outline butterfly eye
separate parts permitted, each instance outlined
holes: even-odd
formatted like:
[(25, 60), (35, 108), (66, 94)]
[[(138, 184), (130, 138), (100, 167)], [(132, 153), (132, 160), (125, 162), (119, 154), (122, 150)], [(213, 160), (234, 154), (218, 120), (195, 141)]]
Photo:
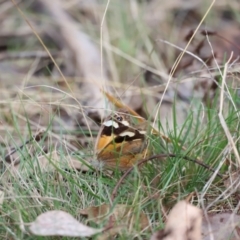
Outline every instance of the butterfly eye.
[(121, 116), (117, 116), (119, 117), (116, 117), (117, 121), (121, 122), (123, 119)]

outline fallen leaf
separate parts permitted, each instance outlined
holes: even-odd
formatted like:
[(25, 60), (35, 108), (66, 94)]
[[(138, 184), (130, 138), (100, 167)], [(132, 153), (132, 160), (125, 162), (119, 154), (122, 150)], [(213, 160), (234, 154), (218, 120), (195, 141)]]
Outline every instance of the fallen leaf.
[(217, 213), (219, 214), (209, 215), (204, 217), (203, 219), (202, 228), (202, 232), (203, 240), (211, 240), (209, 239), (224, 240), (226, 239), (231, 240), (240, 239), (239, 229), (240, 223), (240, 216), (233, 213)]
[(157, 232), (152, 235), (151, 240), (187, 240), (185, 239), (192, 240), (201, 240), (201, 227), (202, 217), (201, 210), (198, 208), (190, 204), (185, 201), (180, 201), (180, 202), (176, 204), (169, 214), (167, 222), (164, 230), (161, 230)]
[(35, 221), (31, 223), (29, 228), (30, 232), (34, 235), (43, 236), (59, 236), (80, 237), (89, 237), (98, 233), (102, 232), (103, 229), (97, 229), (89, 227), (79, 222), (71, 215), (70, 214), (63, 211), (53, 210), (55, 211), (50, 211), (42, 214), (37, 217)]

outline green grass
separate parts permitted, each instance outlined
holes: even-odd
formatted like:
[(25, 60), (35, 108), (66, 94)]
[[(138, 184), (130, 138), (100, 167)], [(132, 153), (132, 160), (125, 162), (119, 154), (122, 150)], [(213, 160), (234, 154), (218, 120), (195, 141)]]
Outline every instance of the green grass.
[[(179, 157), (162, 160), (155, 160), (145, 165), (141, 171), (134, 170), (125, 180), (120, 187), (113, 204), (127, 204), (133, 206), (138, 215), (143, 210), (151, 220), (152, 230), (163, 227), (162, 218), (162, 205), (168, 210), (178, 201), (185, 198), (195, 191), (200, 195), (208, 180), (212, 177), (212, 172), (194, 163), (184, 160), (181, 156), (185, 155), (195, 159), (199, 158), (210, 166), (216, 168), (224, 156), (223, 152), (227, 149), (227, 141), (218, 118), (217, 100), (211, 108), (190, 110), (185, 122), (180, 128), (177, 124), (177, 117), (174, 111), (174, 129), (164, 132), (171, 139), (171, 143), (166, 143), (158, 137), (150, 136), (150, 141), (155, 153), (174, 153)], [(55, 209), (63, 210), (71, 214), (84, 223), (84, 218), (80, 217), (79, 210), (95, 205), (110, 204), (110, 196), (121, 175), (119, 171), (109, 177), (103, 171), (97, 174), (91, 171), (81, 172), (66, 168), (64, 161), (68, 155), (65, 151), (57, 151), (63, 164), (58, 165), (53, 160), (50, 155), (48, 159), (53, 168), (50, 172), (43, 171), (37, 163), (37, 156), (42, 154), (43, 140), (38, 143), (32, 143), (36, 149), (36, 156), (30, 157), (24, 149), (18, 151), (20, 158), (19, 176), (10, 176), (8, 181), (1, 179), (1, 188), (5, 195), (5, 199), (1, 208), (0, 224), (1, 228), (0, 235), (2, 239), (43, 239), (39, 237), (33, 237), (23, 233), (19, 228), (19, 224), (22, 220), (25, 224), (32, 221), (43, 212)], [(217, 176), (208, 190), (205, 200), (205, 206), (226, 188)], [(238, 122), (237, 113), (229, 106), (225, 118), (228, 126), (235, 138), (240, 137), (236, 128)], [(139, 240), (151, 235), (151, 230), (149, 229), (142, 233), (138, 230), (130, 232), (126, 231), (119, 239), (132, 238), (136, 235)], [(234, 200), (231, 196), (227, 199), (216, 203), (212, 208), (218, 208), (219, 204), (226, 209), (233, 207)], [(219, 172), (224, 173), (228, 167), (225, 163)], [(197, 194), (191, 200), (199, 205)], [(86, 160), (85, 156), (77, 156), (79, 160)], [(199, 120), (204, 111), (205, 119)], [(238, 99), (233, 91), (232, 99)], [(139, 227), (137, 221), (135, 227)], [(234, 163), (234, 156), (232, 155), (232, 159)], [(183, 145), (186, 149), (182, 149)]]
[[(157, 136), (149, 136), (150, 147), (154, 150), (152, 154), (173, 153), (177, 156), (149, 161), (139, 172), (136, 168), (124, 181), (120, 186), (115, 199), (111, 203), (111, 194), (123, 173), (117, 170), (110, 175), (104, 171), (78, 171), (68, 167), (67, 162), (70, 157), (83, 162), (93, 159), (93, 143), (89, 136), (97, 137), (97, 129), (90, 130), (78, 119), (74, 119), (77, 124), (76, 129), (68, 129), (67, 124), (59, 119), (61, 107), (57, 106), (59, 98), (64, 109), (79, 106), (68, 102), (64, 105), (68, 96), (59, 96), (53, 106), (58, 110), (49, 113), (48, 125), (44, 126), (47, 133), (44, 139), (37, 143), (33, 142), (25, 147), (24, 142), (32, 136), (39, 124), (31, 120), (25, 107), (26, 101), (39, 102), (33, 97), (23, 96), (24, 101), (19, 97), (12, 97), (7, 103), (10, 114), (2, 115), (1, 119), (6, 125), (11, 127), (6, 138), (7, 144), (18, 149), (13, 157), (18, 156), (20, 161), (19, 168), (16, 175), (10, 173), (6, 176), (6, 170), (9, 166), (4, 160), (6, 145), (1, 145), (0, 150), (2, 158), (0, 180), (0, 190), (4, 192), (5, 196), (3, 203), (0, 207), (0, 239), (22, 239), (26, 240), (35, 239), (59, 239), (59, 237), (39, 237), (30, 235), (20, 229), (21, 223), (29, 223), (35, 220), (38, 215), (49, 210), (62, 210), (71, 214), (81, 222), (86, 224), (87, 219), (79, 214), (82, 209), (103, 204), (124, 204), (132, 206), (137, 217), (132, 231), (126, 230), (116, 239), (149, 239), (153, 232), (164, 227), (164, 217), (176, 202), (193, 194), (190, 200), (195, 205), (207, 207), (211, 203), (210, 211), (223, 211), (235, 208), (238, 200), (233, 194), (226, 199), (215, 200), (226, 189), (221, 178), (217, 177), (210, 183), (209, 180), (213, 174), (209, 169), (204, 168), (195, 163), (187, 161), (182, 156), (187, 156), (193, 159), (198, 159), (216, 169), (223, 160), (224, 162), (218, 173), (225, 174), (229, 168), (231, 162), (232, 171), (237, 169), (235, 156), (229, 149), (227, 138), (220, 123), (218, 115), (219, 107), (219, 88), (216, 95), (203, 103), (198, 99), (193, 98), (187, 112), (184, 123), (180, 125), (177, 107), (178, 99), (176, 95), (174, 105), (168, 110), (172, 112), (173, 122), (167, 121), (166, 127), (161, 121), (161, 115), (157, 120), (158, 129), (170, 138), (171, 142), (167, 142)], [(130, 4), (123, 5), (120, 0), (111, 3), (105, 19), (110, 38), (109, 43), (139, 62), (144, 63), (160, 72), (167, 74), (168, 62), (173, 62), (174, 55), (171, 49), (166, 46), (163, 50), (158, 46), (154, 46), (156, 38), (165, 38), (166, 32), (160, 35), (162, 28), (148, 29), (144, 21), (144, 6), (139, 8), (139, 17), (134, 19)], [(126, 91), (125, 85), (129, 86), (129, 82), (141, 82), (140, 86), (147, 87), (149, 83), (145, 80), (143, 69), (119, 55), (104, 51), (104, 62), (114, 85), (118, 83), (119, 87), (116, 92), (120, 95)], [(230, 132), (236, 141), (239, 137), (239, 120), (238, 113), (226, 97), (224, 111), (224, 117)], [(95, 26), (91, 21), (87, 20), (83, 27), (94, 39), (99, 38), (99, 26)], [(140, 230), (140, 214), (143, 210), (150, 219), (149, 228), (144, 231)], [(8, 44), (9, 50), (23, 50), (35, 44), (36, 39), (31, 43), (17, 45), (15, 40)], [(239, 109), (239, 96), (235, 88), (230, 88), (230, 98)], [(69, 136), (77, 136), (88, 141), (88, 148), (75, 141), (76, 145), (71, 143)], [(26, 110), (22, 116), (11, 109), (17, 101), (21, 101), (21, 106)], [(39, 156), (45, 156), (51, 169), (44, 170), (38, 162)], [(51, 153), (57, 149), (59, 163), (55, 162), (53, 155), (45, 155), (44, 150), (45, 146)], [(178, 28), (168, 21), (173, 37), (178, 35)], [(147, 100), (155, 97), (142, 94), (144, 108), (147, 109)], [(160, 84), (164, 80), (155, 74), (154, 85)], [(97, 224), (93, 221), (88, 224), (95, 227), (105, 226), (106, 221), (101, 224)], [(49, 85), (61, 89), (57, 84), (50, 79)], [(40, 93), (53, 89), (42, 87)], [(43, 102), (43, 116), (47, 111), (44, 104), (49, 103)], [(30, 156), (29, 147), (34, 148), (34, 153)], [(74, 145), (77, 150), (68, 149)], [(44, 23), (48, 24), (49, 19), (44, 19)], [(46, 68), (47, 73), (51, 74), (50, 69)], [(105, 3), (98, 6), (105, 8)], [(23, 149), (18, 148), (23, 143)], [(238, 140), (236, 146), (239, 151)], [(83, 15), (78, 18), (85, 19)], [(93, 120), (87, 118), (89, 122)], [(73, 239), (65, 237), (63, 239)]]

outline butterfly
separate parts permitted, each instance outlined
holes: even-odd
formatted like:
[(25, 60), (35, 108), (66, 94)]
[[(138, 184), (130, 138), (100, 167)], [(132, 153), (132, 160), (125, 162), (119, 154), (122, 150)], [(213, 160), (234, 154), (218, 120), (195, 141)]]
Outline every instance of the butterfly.
[(147, 134), (147, 121), (142, 118), (138, 122), (138, 117), (131, 115), (128, 110), (124, 109), (120, 109), (116, 112), (111, 114), (106, 118), (102, 124), (97, 137), (95, 147), (96, 159), (102, 163), (104, 168), (112, 169), (117, 168), (124, 171), (130, 168), (134, 165), (140, 160), (147, 157), (149, 154)]

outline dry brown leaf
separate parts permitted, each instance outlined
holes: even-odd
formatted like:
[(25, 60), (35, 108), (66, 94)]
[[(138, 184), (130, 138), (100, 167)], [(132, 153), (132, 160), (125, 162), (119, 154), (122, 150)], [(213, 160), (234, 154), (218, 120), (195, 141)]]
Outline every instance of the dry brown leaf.
[(229, 240), (233, 240), (240, 239), (240, 227), (239, 229), (240, 223), (240, 216), (233, 213), (217, 213), (219, 214), (209, 215), (204, 217), (203, 219), (202, 228), (202, 232), (203, 240), (208, 240), (213, 239), (220, 240), (224, 240), (228, 239)]
[(201, 238), (201, 227), (202, 217), (201, 210), (198, 208), (190, 204), (185, 201), (180, 201), (180, 202), (176, 204), (169, 214), (165, 229), (157, 232), (152, 235), (151, 240), (187, 240), (185, 239), (192, 240), (200, 240)]
[(122, 204), (118, 204), (112, 209), (110, 205), (106, 204), (102, 204), (104, 205), (96, 206), (92, 206), (83, 210), (80, 212), (82, 215), (86, 215), (88, 217), (89, 221), (93, 221), (96, 223), (100, 223), (109, 218), (109, 216), (114, 216), (113, 221), (116, 222), (116, 225), (122, 225), (127, 226), (131, 229), (134, 224), (137, 223), (138, 227), (139, 225), (141, 229), (143, 229), (149, 226), (149, 220), (147, 216), (144, 212), (141, 212), (140, 215), (137, 213), (135, 213), (133, 207), (126, 205)]
[(31, 223), (29, 228), (30, 232), (34, 235), (43, 236), (59, 236), (80, 237), (89, 237), (101, 232), (102, 232), (102, 229), (97, 229), (89, 227), (79, 222), (71, 215), (70, 214), (63, 211), (53, 210), (55, 211), (50, 211), (42, 214), (37, 217), (35, 221)]

